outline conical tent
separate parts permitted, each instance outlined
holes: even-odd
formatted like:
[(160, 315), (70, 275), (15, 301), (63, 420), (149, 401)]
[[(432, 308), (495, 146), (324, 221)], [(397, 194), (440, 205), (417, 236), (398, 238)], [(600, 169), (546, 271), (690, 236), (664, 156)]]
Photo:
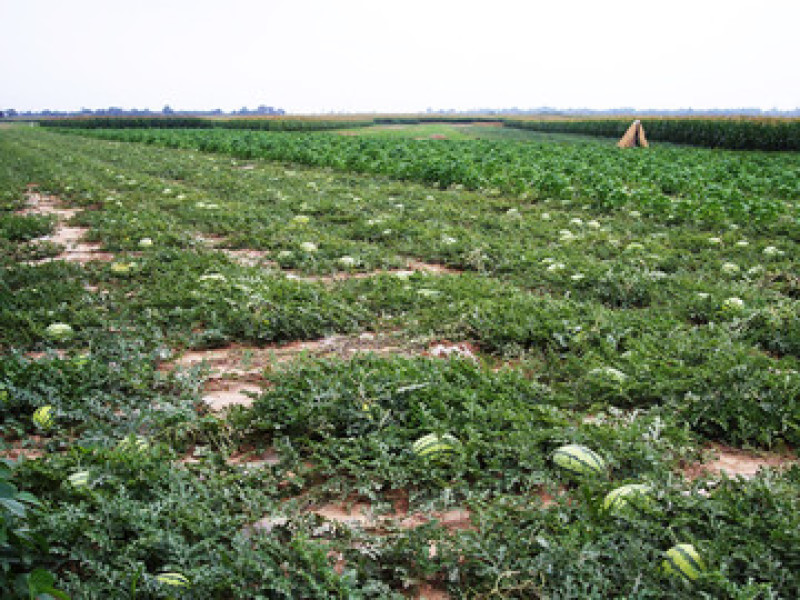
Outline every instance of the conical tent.
[(617, 146), (621, 148), (648, 147), (648, 143), (646, 139), (643, 127), (639, 120), (635, 120), (627, 130), (618, 143)]

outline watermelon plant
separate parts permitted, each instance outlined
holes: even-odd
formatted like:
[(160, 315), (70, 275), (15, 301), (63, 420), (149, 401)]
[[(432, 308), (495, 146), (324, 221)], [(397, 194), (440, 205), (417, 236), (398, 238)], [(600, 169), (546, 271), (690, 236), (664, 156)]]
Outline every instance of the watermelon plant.
[(0, 590), (6, 598), (38, 598), (43, 597), (69, 599), (69, 595), (55, 588), (56, 576), (42, 565), (49, 565), (53, 559), (48, 555), (48, 540), (42, 535), (33, 531), (30, 525), (31, 513), (41, 509), (41, 504), (34, 495), (18, 489), (14, 482), (11, 470), (7, 464), (0, 463)]
[[(76, 597), (311, 598), (405, 598), (431, 589), (454, 597), (667, 598), (797, 597), (798, 466), (792, 466), (800, 428), (797, 340), (797, 155), (655, 147), (645, 153), (624, 153), (586, 137), (577, 142), (507, 128), (491, 139), (439, 140), (370, 136), (194, 129), (135, 129), (56, 134), (43, 128), (11, 129), (0, 140), (0, 332), (0, 392), (3, 456), (11, 458), (6, 479), (38, 500), (26, 508), (23, 530), (49, 545), (23, 548), (28, 563), (12, 572)], [(681, 543), (693, 546), (706, 569), (683, 578), (663, 572), (666, 554)], [(70, 225), (100, 250), (88, 256), (40, 238)], [(34, 191), (75, 212), (70, 220), (35, 215)], [(595, 453), (602, 460), (576, 477), (562, 467)], [(626, 510), (622, 490), (648, 490), (641, 510)], [(585, 448), (560, 466), (551, 459), (563, 447)], [(753, 466), (744, 478), (727, 469), (732, 456)], [(70, 327), (71, 336), (52, 335), (57, 324)]]

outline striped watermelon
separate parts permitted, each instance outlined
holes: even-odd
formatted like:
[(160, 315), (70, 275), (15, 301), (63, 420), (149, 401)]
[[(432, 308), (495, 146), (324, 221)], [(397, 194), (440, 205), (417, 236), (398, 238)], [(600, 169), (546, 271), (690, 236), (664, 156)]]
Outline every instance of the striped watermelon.
[(632, 508), (643, 508), (653, 501), (649, 496), (651, 490), (650, 486), (642, 484), (629, 484), (617, 488), (608, 493), (604, 500), (603, 507), (609, 512), (621, 515), (627, 512)]
[(455, 453), (460, 448), (460, 443), (458, 439), (449, 434), (440, 435), (433, 433), (422, 437), (415, 442), (412, 447), (413, 452), (421, 457), (430, 458), (441, 458)]
[(599, 476), (605, 474), (606, 466), (604, 459), (591, 449), (578, 445), (567, 445), (558, 448), (553, 452), (552, 457), (554, 463), (571, 474), (583, 477), (588, 476)]
[(688, 582), (695, 581), (706, 568), (696, 549), (690, 544), (679, 544), (669, 549), (666, 553), (666, 557), (662, 564), (663, 571), (670, 575), (678, 575)]
[(189, 588), (191, 584), (188, 578), (183, 574), (176, 572), (165, 572), (156, 576), (156, 580), (160, 583), (167, 586), (174, 587)]

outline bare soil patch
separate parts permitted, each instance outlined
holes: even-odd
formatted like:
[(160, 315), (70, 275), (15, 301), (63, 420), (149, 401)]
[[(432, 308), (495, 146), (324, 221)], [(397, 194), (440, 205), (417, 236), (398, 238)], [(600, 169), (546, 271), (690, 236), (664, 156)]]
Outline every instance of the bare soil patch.
[(449, 600), (451, 597), (447, 592), (428, 583), (422, 583), (418, 589), (415, 598), (418, 600)]
[[(273, 466), (279, 464), (281, 459), (275, 450), (271, 448), (266, 450), (258, 451), (251, 448), (242, 449), (229, 456), (226, 462), (228, 465), (241, 467), (243, 469), (258, 469), (268, 466)], [(183, 457), (177, 461), (181, 464), (195, 464), (201, 462), (206, 449), (203, 446), (196, 446), (187, 452)]]
[(40, 215), (55, 216), (60, 220), (66, 221), (70, 219), (81, 211), (77, 209), (61, 207), (57, 197), (53, 196), (47, 196), (37, 192), (31, 192), (27, 194), (27, 206), (17, 212), (20, 214), (27, 215)]
[(257, 250), (243, 249), (221, 249), (222, 252), (239, 264), (243, 266), (253, 267), (258, 266), (267, 266), (275, 268), (279, 268), (279, 264), (266, 258), (270, 252)]
[[(52, 234), (39, 239), (43, 241), (47, 241), (64, 246), (64, 251), (56, 257), (51, 257), (31, 262), (30, 264), (36, 264), (48, 262), (55, 260), (63, 260), (69, 262), (84, 263), (92, 261), (102, 261), (106, 262), (114, 260), (114, 254), (102, 251), (102, 244), (83, 241), (90, 229), (83, 227), (65, 225), (68, 221), (81, 211), (77, 209), (61, 207), (57, 197), (45, 195), (32, 191), (27, 194), (28, 206), (18, 212), (20, 214), (51, 215), (59, 219)], [(35, 189), (35, 183), (29, 189)]]
[(434, 274), (460, 274), (464, 271), (454, 268), (438, 263), (429, 263), (413, 259), (407, 259), (407, 267), (413, 271), (419, 271)]
[(435, 275), (442, 275), (446, 274), (455, 275), (463, 273), (463, 271), (437, 263), (428, 263), (414, 259), (406, 259), (406, 269), (393, 269), (379, 270), (364, 272), (339, 272), (331, 275), (315, 276), (304, 276), (291, 271), (284, 271), (289, 278), (307, 281), (330, 283), (355, 279), (364, 279), (378, 276), (386, 274), (390, 274), (410, 276), (416, 272), (420, 272)]
[(558, 490), (557, 495), (553, 495), (543, 489), (538, 492), (537, 496), (542, 503), (543, 508), (547, 508), (552, 505), (557, 501), (557, 496), (560, 496), (566, 493), (566, 489), (562, 487)]
[(365, 352), (403, 354), (411, 355), (408, 343), (404, 343), (392, 335), (364, 333), (358, 336), (332, 336), (318, 340), (293, 342), (288, 344), (265, 347), (254, 347), (235, 344), (227, 347), (207, 350), (192, 350), (184, 352), (176, 360), (159, 364), (159, 371), (170, 372), (180, 368), (203, 367), (208, 370), (209, 377), (204, 384), (203, 400), (212, 411), (222, 411), (232, 406), (251, 406), (253, 399), (251, 394), (258, 393), (269, 384), (265, 376), (277, 366), (304, 356), (348, 359), (356, 354)]
[(196, 234), (195, 239), (207, 247), (216, 249), (232, 259), (236, 263), (248, 267), (264, 267), (275, 270), (283, 274), (288, 278), (301, 281), (330, 283), (354, 279), (361, 279), (373, 277), (385, 274), (401, 274), (411, 275), (416, 272), (440, 275), (445, 274), (460, 274), (465, 271), (437, 263), (431, 263), (411, 258), (405, 258), (406, 265), (405, 269), (381, 269), (373, 271), (342, 271), (328, 275), (306, 275), (290, 269), (282, 269), (277, 262), (268, 257), (272, 254), (267, 250), (221, 248), (227, 241), (226, 236), (209, 234)]
[[(427, 513), (409, 511), (409, 492), (404, 489), (396, 489), (389, 493), (393, 508), (389, 513), (375, 514), (370, 503), (361, 498), (354, 496), (342, 501), (308, 505), (301, 513), (315, 515), (324, 521), (324, 525), (317, 529), (317, 535), (325, 536), (330, 534), (329, 523), (342, 527), (355, 529), (376, 536), (390, 535), (400, 530), (411, 530), (435, 520), (445, 529), (452, 534), (462, 531), (477, 531), (478, 529), (471, 519), (472, 513), (466, 508), (454, 508), (443, 511), (435, 511)], [(434, 577), (424, 581), (413, 582), (404, 593), (408, 598), (439, 600), (445, 600), (450, 597), (444, 589), (444, 585)], [(246, 531), (261, 530), (268, 533), (277, 527), (284, 527), (290, 524), (291, 517), (286, 514), (274, 514), (263, 518), (246, 528)], [(331, 550), (328, 556), (332, 566), (339, 574), (347, 567), (343, 553)], [(556, 501), (554, 497), (542, 489), (537, 495), (545, 508)], [(429, 557), (435, 557), (438, 551), (437, 543), (429, 542)], [(560, 494), (566, 493), (563, 488), (555, 493)], [(352, 546), (363, 545), (363, 542), (357, 542)]]
[(724, 474), (729, 477), (736, 477), (740, 476), (748, 479), (753, 477), (763, 468), (778, 468), (787, 467), (797, 462), (797, 457), (792, 454), (755, 453), (718, 444), (712, 444), (708, 448), (716, 457), (708, 461), (689, 465), (683, 471), (684, 476), (691, 481), (703, 476), (719, 476)]
[(222, 411), (232, 406), (243, 406), (248, 407), (252, 405), (253, 401), (252, 394), (257, 394), (262, 390), (261, 386), (251, 383), (232, 380), (217, 379), (206, 382), (206, 392), (203, 396), (203, 400), (209, 407), (213, 411), (217, 412)]
[(391, 353), (411, 355), (411, 345), (390, 334), (363, 333), (357, 336), (345, 336), (335, 335), (312, 341), (300, 341), (264, 347), (245, 346), (236, 344), (223, 348), (207, 350), (192, 350), (184, 352), (177, 360), (163, 364), (158, 368), (163, 371), (171, 371), (178, 367), (187, 368), (203, 365), (208, 368), (212, 377), (226, 376), (243, 380), (257, 381), (278, 364), (293, 360), (304, 355), (319, 357), (331, 357), (335, 356), (346, 358), (360, 352)]
[(45, 453), (42, 449), (22, 447), (19, 442), (15, 442), (12, 447), (0, 451), (0, 458), (17, 461), (20, 460), (35, 460), (41, 458)]
[(161, 372), (171, 372), (178, 369), (204, 368), (209, 373), (204, 388), (203, 400), (212, 411), (222, 411), (232, 406), (250, 406), (253, 400), (251, 395), (259, 392), (269, 384), (268, 374), (279, 365), (304, 357), (349, 359), (360, 353), (370, 353), (407, 356), (425, 356), (444, 359), (458, 358), (478, 362), (478, 350), (468, 342), (452, 343), (444, 341), (431, 343), (426, 347), (422, 342), (412, 342), (398, 337), (396, 333), (367, 333), (356, 336), (333, 335), (319, 340), (291, 342), (287, 344), (258, 347), (235, 344), (221, 348), (185, 351), (177, 359), (162, 363), (158, 367)]
[(227, 240), (226, 236), (211, 234), (195, 234), (194, 239), (204, 245), (212, 248), (217, 247), (225, 243)]
[[(414, 529), (436, 519), (447, 531), (476, 530), (470, 519), (471, 515), (469, 510), (461, 508), (425, 513), (409, 513), (408, 508), (408, 491), (396, 489), (392, 512), (385, 514), (376, 514), (369, 503), (356, 497), (343, 501), (309, 505), (302, 513), (316, 515), (324, 520), (341, 526), (360, 529), (381, 535), (397, 529)], [(268, 516), (253, 524), (252, 528), (270, 529), (287, 521), (287, 517)]]
[(52, 354), (56, 356), (61, 359), (64, 359), (67, 355), (67, 351), (62, 349), (51, 349), (47, 351), (36, 351), (26, 352), (25, 355), (28, 358), (34, 360), (39, 360), (47, 357)]
[(362, 502), (357, 502), (352, 504), (332, 503), (319, 506), (309, 509), (307, 512), (321, 517), (326, 520), (350, 527), (359, 527), (365, 529), (378, 527), (378, 518), (372, 515), (370, 505)]
[(459, 358), (478, 362), (478, 351), (473, 345), (468, 342), (454, 343), (444, 341), (433, 343), (424, 354), (430, 356), (438, 358)]
[(274, 449), (272, 448), (259, 452), (251, 450), (242, 450), (232, 455), (228, 458), (227, 463), (231, 465), (239, 465), (251, 468), (258, 468), (267, 465), (276, 465), (280, 463), (280, 457)]
[(0, 458), (11, 460), (34, 460), (42, 457), (46, 453), (43, 449), (46, 438), (39, 435), (30, 435), (24, 440), (20, 440), (8, 441), (5, 435), (0, 435), (0, 442), (9, 447), (0, 450)]

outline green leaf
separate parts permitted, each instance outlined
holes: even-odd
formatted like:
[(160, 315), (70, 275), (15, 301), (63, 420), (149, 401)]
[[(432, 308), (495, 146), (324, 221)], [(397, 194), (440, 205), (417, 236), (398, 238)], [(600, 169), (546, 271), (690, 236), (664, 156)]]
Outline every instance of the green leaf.
[(18, 517), (24, 517), (26, 513), (26, 509), (25, 505), (13, 499), (9, 498), (0, 498), (0, 506), (4, 507), (5, 511)]

